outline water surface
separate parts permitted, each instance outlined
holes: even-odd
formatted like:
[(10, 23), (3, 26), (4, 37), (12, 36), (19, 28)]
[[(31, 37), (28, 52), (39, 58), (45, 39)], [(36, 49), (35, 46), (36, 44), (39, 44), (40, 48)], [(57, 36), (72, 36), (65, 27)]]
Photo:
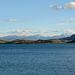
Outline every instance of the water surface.
[(0, 75), (75, 75), (75, 45), (74, 43), (72, 44), (17, 44), (19, 45), (11, 44), (0, 44)]

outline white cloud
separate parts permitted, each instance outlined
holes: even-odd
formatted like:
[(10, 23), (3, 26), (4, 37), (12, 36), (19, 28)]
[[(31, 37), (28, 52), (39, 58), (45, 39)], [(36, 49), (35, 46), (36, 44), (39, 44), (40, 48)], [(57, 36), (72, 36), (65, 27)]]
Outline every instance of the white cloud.
[(63, 23), (62, 21), (56, 24), (52, 24), (55, 25), (60, 25), (58, 26), (68, 25), (68, 23)]
[(63, 20), (66, 22), (70, 22), (70, 20)]
[(55, 30), (52, 32), (62, 32), (59, 30)]
[(51, 12), (54, 14), (58, 14), (58, 12)]
[(41, 31), (39, 32), (41, 33), (50, 33), (50, 31), (43, 30)]
[(35, 13), (35, 15), (38, 15), (38, 13)]
[(75, 19), (71, 19), (71, 22), (75, 22)]
[(63, 9), (63, 7), (61, 6), (57, 6), (57, 9)]
[(62, 21), (57, 21), (59, 22), (62, 23), (60, 22), (65, 22), (65, 19), (60, 20)]
[(23, 29), (23, 32), (30, 33), (50, 33), (50, 31), (44, 30), (39, 31), (35, 31), (30, 29), (29, 31), (29, 29), (25, 29), (24, 31)]
[(15, 30), (7, 32), (8, 33), (14, 35), (24, 35), (26, 33), (24, 33), (18, 29), (16, 30)]
[(72, 2), (64, 4), (67, 6), (63, 8), (66, 10), (73, 10), (74, 9), (75, 11), (75, 2)]
[(25, 29), (21, 32), (29, 33), (33, 33), (34, 31), (30, 29)]
[(6, 32), (13, 35), (19, 35), (32, 34), (41, 34), (46, 33), (50, 33), (50, 31), (44, 30), (39, 31), (35, 31), (30, 29), (25, 29), (21, 31), (22, 30), (17, 29), (17, 30)]
[(65, 3), (65, 7), (61, 6), (50, 5), (50, 8), (53, 8), (59, 10), (63, 9), (66, 10), (75, 10), (75, 2), (71, 2), (69, 3)]
[(61, 23), (62, 22), (75, 22), (75, 19), (69, 19), (71, 20), (66, 19), (68, 20), (62, 19), (61, 21), (57, 21)]
[(70, 29), (69, 30), (68, 28), (67, 33), (74, 34), (75, 34), (75, 31), (74, 31)]
[(10, 22), (22, 22), (20, 20), (12, 19), (7, 20)]
[(64, 34), (70, 35), (75, 34), (75, 30), (74, 32), (72, 29), (66, 29), (68, 30), (64, 30)]
[(31, 18), (29, 18), (29, 20), (34, 20)]
[(48, 6), (51, 8), (52, 8), (55, 6), (53, 5)]
[(63, 9), (63, 7), (61, 6), (50, 5), (49, 7), (54, 9), (59, 10)]

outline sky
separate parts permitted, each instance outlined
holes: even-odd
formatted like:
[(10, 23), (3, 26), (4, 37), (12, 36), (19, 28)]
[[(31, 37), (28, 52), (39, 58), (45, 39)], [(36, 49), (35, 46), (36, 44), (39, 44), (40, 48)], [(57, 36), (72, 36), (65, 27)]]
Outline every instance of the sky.
[(32, 35), (36, 35), (51, 36), (60, 35), (64, 34), (67, 35), (71, 34), (75, 34), (75, 0), (0, 0), (0, 36), (16, 35), (24, 35), (28, 36)]

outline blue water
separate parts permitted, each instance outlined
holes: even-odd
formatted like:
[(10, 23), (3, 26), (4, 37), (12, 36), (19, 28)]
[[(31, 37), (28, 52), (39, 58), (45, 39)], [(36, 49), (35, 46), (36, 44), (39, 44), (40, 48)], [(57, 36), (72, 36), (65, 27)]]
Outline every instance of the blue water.
[(3, 45), (4, 44), (0, 44), (0, 75), (75, 75), (75, 45), (74, 43), (72, 44), (23, 44), (25, 45), (21, 44), (16, 45), (12, 44), (8, 44), (10, 45), (7, 44)]

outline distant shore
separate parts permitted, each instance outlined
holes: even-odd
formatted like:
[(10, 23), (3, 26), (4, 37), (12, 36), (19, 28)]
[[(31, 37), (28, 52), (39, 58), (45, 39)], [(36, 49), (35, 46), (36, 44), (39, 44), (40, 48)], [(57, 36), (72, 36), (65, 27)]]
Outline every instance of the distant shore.
[(74, 43), (75, 41), (71, 40), (64, 40), (54, 39), (42, 40), (41, 39), (37, 40), (32, 40), (20, 39), (15, 40), (11, 41), (11, 40), (0, 39), (0, 44), (41, 44), (54, 43)]

